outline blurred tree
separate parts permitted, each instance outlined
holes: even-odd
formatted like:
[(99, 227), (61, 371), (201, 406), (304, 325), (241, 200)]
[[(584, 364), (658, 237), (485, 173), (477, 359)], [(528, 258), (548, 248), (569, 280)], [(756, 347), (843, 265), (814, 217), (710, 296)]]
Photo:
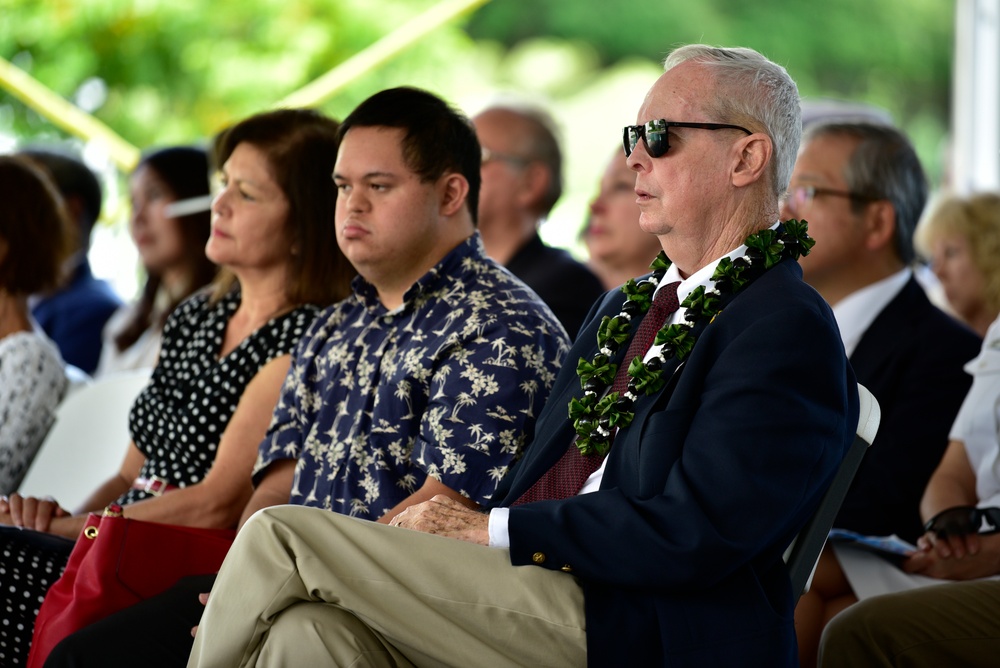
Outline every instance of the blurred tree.
[[(788, 68), (806, 98), (834, 97), (883, 106), (914, 139), (934, 181), (940, 172), (949, 103), (953, 5), (939, 0), (840, 0), (834, 3), (791, 3), (784, 0), (703, 0), (691, 3), (627, 2), (620, 0), (492, 0), (466, 19), (444, 27), (342, 89), (321, 108), (334, 117), (342, 117), (369, 94), (388, 86), (415, 85), (437, 92), (472, 114), (498, 92), (511, 91), (549, 107), (562, 128), (567, 165), (565, 194), (541, 233), (551, 242), (572, 247), (604, 163), (618, 144), (621, 125), (632, 123), (644, 93), (661, 70), (658, 63), (674, 45), (691, 42), (752, 46)], [(171, 143), (204, 141), (231, 121), (269, 107), (434, 5), (440, 0), (248, 0), (237, 3), (179, 0), (0, 0), (0, 55), (91, 113), (141, 149)], [(5, 135), (21, 142), (65, 139), (65, 135), (13, 97), (0, 91), (0, 151)], [(127, 207), (120, 200), (106, 207), (106, 215), (120, 222)]]
[(913, 137), (934, 179), (941, 173), (941, 145), (948, 123), (954, 26), (954, 4), (937, 0), (840, 0), (823, 3), (792, 3), (785, 0), (703, 0), (691, 3), (584, 0), (538, 2), (534, 0), (500, 0), (483, 7), (470, 20), (466, 31), (476, 40), (496, 40), (508, 49), (533, 38), (554, 36), (588, 44), (599, 67), (637, 56), (660, 61), (674, 45), (695, 42), (753, 47), (786, 67), (797, 82), (804, 99), (827, 97), (866, 102), (886, 108), (898, 124)]
[(486, 5), (472, 17), (466, 30), (475, 39), (492, 39), (511, 47), (529, 38), (552, 36), (589, 43), (603, 66), (634, 55), (660, 61), (674, 45), (695, 42), (753, 47), (786, 66), (807, 95), (826, 95), (894, 105), (902, 115), (917, 109), (928, 109), (943, 119), (947, 113), (954, 14), (953, 4), (936, 0), (841, 0), (825, 3), (790, 3), (785, 0), (702, 0), (696, 3), (645, 2), (636, 3), (583, 0), (539, 2), (535, 0), (505, 0)]
[[(199, 0), (0, 0), (0, 53), (64, 96), (89, 109), (129, 140), (141, 146), (184, 139), (214, 131), (231, 120), (256, 111), (310, 81), (436, 2), (432, 0), (245, 0), (240, 3), (206, 3)], [(784, 0), (703, 0), (697, 3), (631, 3), (602, 0), (493, 0), (468, 20), (467, 33), (474, 40), (499, 42), (502, 55), (533, 38), (548, 37), (586, 45), (589, 72), (634, 56), (659, 61), (673, 45), (695, 41), (752, 46), (787, 66), (806, 97), (828, 96), (866, 101), (886, 107), (903, 127), (933, 119), (943, 126), (947, 119), (953, 22), (952, 4), (931, 0), (840, 0), (835, 3), (789, 3)], [(450, 72), (474, 55), (475, 45), (460, 36), (458, 27), (448, 27), (406, 55), (396, 72), (436, 68), (446, 88)], [(0, 96), (0, 125), (19, 135), (35, 135), (47, 125), (8, 97)], [(361, 81), (366, 92), (393, 68)], [(560, 73), (534, 67), (536, 77), (569, 78)], [(335, 110), (351, 108), (333, 101), (328, 106)]]
[[(335, 3), (317, 1), (245, 0), (240, 3), (205, 3), (198, 0), (49, 0), (3, 0), (0, 11), (0, 54), (60, 94), (92, 112), (128, 140), (141, 147), (204, 137), (231, 121), (264, 108), (318, 76), (431, 5), (435, 1), (347, 0)], [(0, 127), (22, 137), (44, 133), (48, 124), (8, 96), (0, 96)], [(453, 40), (444, 39), (441, 48), (448, 48)]]

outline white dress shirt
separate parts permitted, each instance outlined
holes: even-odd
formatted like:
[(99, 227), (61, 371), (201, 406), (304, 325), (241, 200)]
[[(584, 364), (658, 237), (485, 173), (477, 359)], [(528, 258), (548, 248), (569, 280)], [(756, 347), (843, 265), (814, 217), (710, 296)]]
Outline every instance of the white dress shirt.
[(882, 280), (867, 286), (849, 295), (836, 304), (832, 309), (840, 331), (847, 356), (850, 357), (862, 337), (874, 320), (901, 291), (913, 274), (909, 268), (904, 269)]

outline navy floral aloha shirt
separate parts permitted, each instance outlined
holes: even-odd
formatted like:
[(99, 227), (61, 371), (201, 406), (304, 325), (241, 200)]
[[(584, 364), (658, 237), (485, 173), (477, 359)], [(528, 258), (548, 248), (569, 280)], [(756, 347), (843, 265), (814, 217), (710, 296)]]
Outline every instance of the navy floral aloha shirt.
[(485, 256), (478, 233), (461, 244), (409, 289), (400, 308), (389, 311), (379, 302), (374, 287), (358, 277), (352, 296), (321, 313), (299, 343), (266, 439), (261, 444), (254, 477), (258, 483), (271, 462), (296, 458), (297, 462), (290, 502), (374, 520), (415, 491), (431, 476), (481, 504), (487, 502), (507, 470), (531, 438), (535, 422), (569, 347), (567, 335), (551, 312), (530, 289), (503, 268)]

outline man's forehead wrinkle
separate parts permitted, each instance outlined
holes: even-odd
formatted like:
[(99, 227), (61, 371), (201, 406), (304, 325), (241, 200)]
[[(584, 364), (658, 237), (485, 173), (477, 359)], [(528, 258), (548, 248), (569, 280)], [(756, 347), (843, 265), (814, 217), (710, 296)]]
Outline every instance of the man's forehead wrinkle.
[[(692, 81), (692, 77), (685, 77), (682, 81), (670, 76), (671, 72), (665, 73), (648, 92), (639, 111), (639, 116), (636, 122), (640, 124), (661, 118), (674, 121), (690, 121), (694, 116), (703, 107), (704, 93), (698, 81)], [(710, 82), (705, 81), (705, 86)]]

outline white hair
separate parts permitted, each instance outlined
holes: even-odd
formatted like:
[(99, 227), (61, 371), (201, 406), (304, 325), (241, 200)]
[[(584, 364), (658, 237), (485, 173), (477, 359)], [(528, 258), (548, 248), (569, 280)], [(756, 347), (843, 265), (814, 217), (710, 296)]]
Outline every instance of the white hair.
[(722, 48), (696, 44), (676, 48), (664, 61), (665, 71), (687, 61), (695, 61), (713, 68), (717, 84), (714, 99), (709, 102), (706, 110), (717, 116), (716, 121), (742, 125), (753, 131), (763, 131), (771, 138), (773, 146), (772, 186), (775, 196), (780, 196), (787, 190), (802, 135), (800, 98), (796, 84), (783, 67), (771, 61), (753, 49), (745, 48)]

